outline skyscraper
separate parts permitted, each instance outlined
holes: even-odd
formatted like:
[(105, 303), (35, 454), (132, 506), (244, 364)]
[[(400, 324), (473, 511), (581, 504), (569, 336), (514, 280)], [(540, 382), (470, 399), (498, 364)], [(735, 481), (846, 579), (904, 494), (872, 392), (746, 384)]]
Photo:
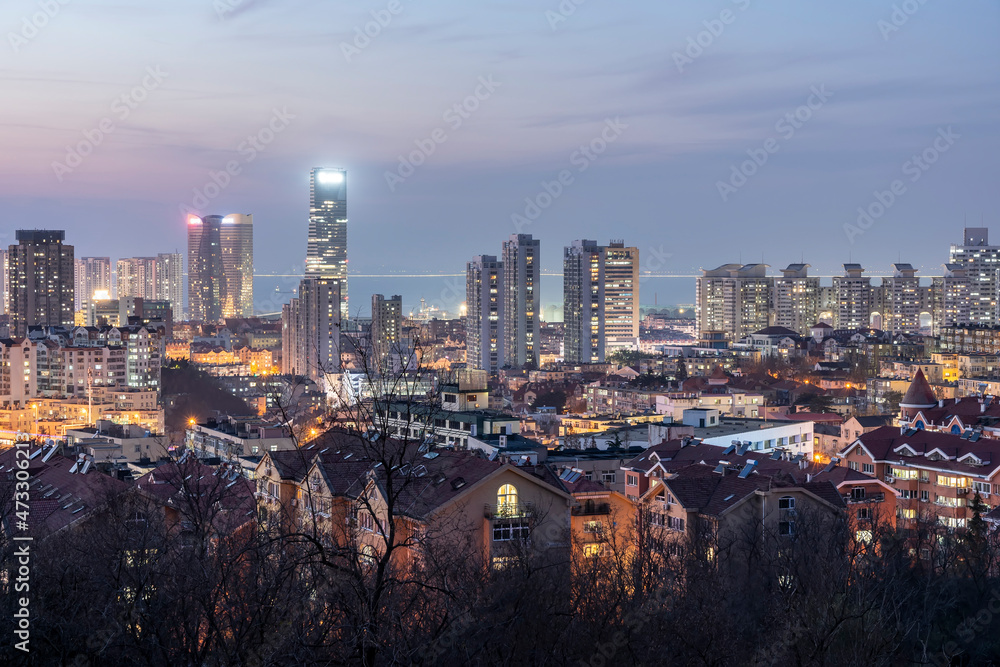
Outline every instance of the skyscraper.
[(388, 298), (381, 294), (374, 294), (372, 298), (372, 317), (371, 334), (372, 348), (379, 362), (390, 353), (399, 351), (402, 335), (402, 298), (399, 294)]
[(190, 321), (217, 322), (222, 319), (222, 297), (225, 280), (221, 240), (222, 216), (208, 216), (201, 218), (191, 215), (188, 219), (188, 317)]
[(774, 324), (797, 332), (802, 335), (808, 335), (811, 329), (818, 321), (820, 308), (820, 281), (818, 277), (808, 277), (809, 264), (800, 263), (790, 265), (781, 271), (783, 275), (774, 279)]
[(183, 296), (184, 291), (183, 280), (183, 255), (179, 253), (159, 253), (157, 257), (157, 268), (158, 286), (156, 300), (167, 301), (171, 304), (173, 319), (179, 321), (184, 319)]
[(608, 246), (598, 246), (594, 240), (579, 240), (564, 249), (564, 358), (569, 363), (602, 363), (608, 350), (637, 346), (639, 332), (639, 253), (637, 248), (625, 246), (623, 241), (611, 241)]
[(221, 241), (223, 268), (225, 279), (222, 295), (222, 318), (245, 318), (253, 316), (253, 273), (254, 269), (253, 222), (252, 215), (233, 214), (223, 217), (221, 228)]
[(64, 244), (65, 232), (60, 230), (17, 230), (16, 235), (17, 244), (8, 247), (11, 297), (10, 302), (10, 329), (13, 336), (25, 336), (29, 327), (37, 325), (74, 325), (75, 285), (74, 247)]
[(503, 244), (502, 263), (504, 268), (503, 291), (505, 317), (503, 339), (505, 361), (512, 366), (522, 367), (527, 364), (537, 367), (539, 363), (538, 347), (540, 343), (540, 242), (527, 234), (514, 234)]
[(2, 308), (2, 314), (7, 314), (9, 310), (10, 282), (9, 281), (9, 255), (7, 249), (0, 249), (0, 271), (3, 271), (0, 275), (0, 303), (0, 308)]
[(341, 305), (342, 316), (345, 320), (349, 315), (347, 302), (348, 298), (347, 272), (348, 268), (347, 241), (348, 222), (347, 207), (347, 171), (339, 168), (314, 168), (310, 175), (310, 212), (305, 277), (332, 278), (340, 281)]
[(107, 292), (110, 297), (112, 289), (112, 282), (111, 261), (109, 257), (83, 257), (75, 260), (75, 311), (87, 311), (96, 292)]
[(467, 264), (467, 294), (466, 335), (467, 367), (473, 369), (482, 369), (494, 374), (505, 365), (504, 348), (502, 337), (504, 329), (504, 301), (501, 295), (503, 283), (503, 264), (494, 256), (480, 255)]
[(894, 333), (917, 333), (920, 328), (920, 315), (922, 303), (919, 280), (916, 276), (916, 270), (909, 264), (895, 263), (893, 267), (894, 273), (892, 277), (883, 278), (881, 288), (882, 300), (883, 330)]
[(605, 355), (604, 324), (604, 287), (601, 249), (594, 240), (577, 240), (564, 249), (563, 275), (564, 289), (564, 358), (567, 363), (577, 364), (603, 362)]
[(319, 383), (328, 391), (334, 389), (335, 376), (340, 373), (340, 328), (341, 324), (339, 282), (333, 279), (319, 278), (305, 278), (300, 283), (298, 296), (283, 307), (282, 339), (283, 373), (304, 376)]
[(120, 299), (128, 297), (137, 297), (147, 300), (155, 300), (157, 296), (158, 281), (157, 268), (157, 257), (134, 257), (118, 259), (116, 266), (116, 297)]

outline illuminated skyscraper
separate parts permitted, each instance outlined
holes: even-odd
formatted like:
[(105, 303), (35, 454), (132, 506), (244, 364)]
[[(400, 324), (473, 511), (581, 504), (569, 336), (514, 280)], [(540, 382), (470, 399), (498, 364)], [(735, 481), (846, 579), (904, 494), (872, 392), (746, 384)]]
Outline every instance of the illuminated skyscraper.
[(330, 278), (337, 280), (340, 284), (341, 312), (344, 319), (348, 317), (348, 296), (347, 273), (348, 267), (347, 244), (347, 170), (336, 168), (314, 168), (310, 175), (310, 214), (305, 277)]
[(225, 280), (221, 240), (222, 216), (208, 216), (201, 218), (191, 215), (188, 219), (188, 319), (192, 321), (217, 322), (222, 319), (222, 297)]
[(135, 257), (118, 259), (116, 267), (117, 298), (122, 299), (129, 297), (139, 297), (145, 300), (153, 300), (157, 298), (157, 259), (153, 257)]
[(26, 336), (28, 327), (39, 325), (63, 325), (70, 326), (74, 325), (75, 285), (74, 247), (64, 244), (65, 232), (60, 230), (16, 230), (17, 245), (9, 246), (8, 251), (10, 294), (10, 329), (13, 336)]
[(245, 318), (253, 316), (253, 273), (254, 269), (253, 226), (253, 215), (231, 214), (222, 219), (221, 238), (223, 269), (225, 277), (222, 296), (222, 318)]
[(502, 261), (504, 270), (503, 288), (505, 323), (503, 336), (506, 363), (516, 367), (531, 365), (537, 368), (539, 364), (540, 326), (540, 242), (527, 234), (515, 234), (503, 243)]
[(170, 302), (174, 320), (180, 321), (184, 319), (183, 306), (183, 295), (184, 291), (183, 280), (183, 255), (179, 253), (162, 253), (157, 255), (157, 276), (158, 280), (156, 300)]
[(376, 361), (380, 361), (391, 352), (398, 352), (402, 337), (402, 298), (399, 294), (388, 298), (381, 294), (375, 294), (372, 298), (372, 316), (371, 335), (372, 347), (377, 357)]

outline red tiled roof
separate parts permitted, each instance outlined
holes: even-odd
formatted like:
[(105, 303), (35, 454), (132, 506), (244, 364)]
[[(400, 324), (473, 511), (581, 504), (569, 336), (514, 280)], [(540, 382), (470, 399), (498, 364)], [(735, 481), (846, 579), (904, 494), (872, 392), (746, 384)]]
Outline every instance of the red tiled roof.
[[(996, 469), (1000, 464), (1000, 440), (982, 439), (974, 442), (949, 433), (935, 431), (917, 430), (911, 435), (902, 434), (898, 428), (886, 426), (860, 436), (860, 441), (876, 461), (902, 462), (912, 466), (938, 469), (973, 475), (985, 475)], [(967, 464), (958, 460), (971, 453), (983, 461), (983, 466)], [(914, 456), (905, 456), (895, 450), (905, 444), (917, 454)], [(934, 460), (925, 456), (935, 450), (940, 450), (947, 459)]]

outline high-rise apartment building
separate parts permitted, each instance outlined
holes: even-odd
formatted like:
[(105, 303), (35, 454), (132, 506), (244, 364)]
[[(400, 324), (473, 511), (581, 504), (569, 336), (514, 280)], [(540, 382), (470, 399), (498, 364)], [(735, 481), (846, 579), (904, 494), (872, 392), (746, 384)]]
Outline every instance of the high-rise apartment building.
[(1000, 320), (998, 309), (1000, 302), (1000, 247), (988, 245), (988, 228), (965, 228), (962, 245), (951, 245), (949, 264), (964, 267), (969, 281), (969, 324), (997, 324)]
[(605, 297), (605, 288), (601, 247), (594, 240), (577, 240), (564, 249), (563, 269), (564, 293), (564, 360), (574, 364), (603, 362), (605, 357), (604, 319)]
[(639, 337), (640, 319), (639, 284), (639, 252), (637, 247), (626, 247), (622, 240), (612, 240), (607, 247), (602, 248), (605, 286), (604, 291), (605, 347), (607, 353), (622, 348), (637, 349)]
[(399, 294), (388, 298), (381, 294), (374, 294), (372, 298), (372, 314), (371, 335), (372, 349), (379, 362), (392, 352), (398, 352), (402, 337), (402, 298)]
[(781, 270), (782, 276), (774, 278), (774, 325), (795, 331), (802, 335), (809, 335), (811, 327), (818, 322), (820, 307), (820, 281), (818, 277), (808, 277), (808, 270), (810, 264), (791, 264), (785, 269)]
[(327, 278), (305, 278), (300, 283), (298, 296), (283, 307), (282, 322), (282, 343), (283, 373), (304, 376), (321, 384), (327, 392), (334, 390), (341, 370), (340, 358), (341, 302), (339, 281)]
[(157, 257), (157, 272), (158, 284), (156, 300), (169, 302), (174, 320), (181, 321), (184, 317), (183, 255), (179, 253), (159, 253)]
[(870, 277), (863, 276), (864, 269), (860, 264), (850, 263), (844, 265), (844, 275), (833, 277), (833, 285), (836, 296), (836, 309), (835, 313), (836, 321), (833, 326), (837, 329), (856, 329), (869, 327), (874, 303), (874, 295)]
[(222, 250), (221, 233), (223, 216), (212, 216), (201, 217), (188, 216), (188, 317), (190, 321), (217, 322), (222, 319), (222, 301), (225, 279)]
[(954, 264), (944, 264), (944, 276), (934, 279), (932, 288), (933, 306), (934, 335), (940, 335), (942, 328), (968, 324), (971, 320), (971, 308), (972, 304), (971, 293), (972, 285), (965, 266)]
[(252, 215), (232, 214), (224, 217), (221, 226), (221, 240), (223, 268), (225, 279), (222, 292), (222, 318), (247, 318), (253, 316), (253, 276), (254, 266), (253, 221)]
[(309, 277), (337, 279), (341, 284), (342, 316), (346, 321), (349, 315), (347, 303), (348, 297), (348, 265), (347, 242), (348, 223), (347, 206), (347, 170), (336, 168), (314, 168), (310, 175), (310, 213), (305, 274)]
[(112, 291), (112, 278), (111, 261), (109, 257), (83, 257), (75, 260), (75, 311), (88, 311), (96, 293), (100, 292), (102, 296), (110, 296)]
[(466, 308), (466, 340), (467, 368), (479, 369), (494, 373), (505, 365), (504, 348), (502, 337), (504, 329), (504, 300), (502, 295), (503, 279), (503, 263), (494, 256), (480, 255), (467, 263)]
[(8, 251), (10, 290), (10, 328), (12, 336), (25, 336), (29, 327), (37, 325), (73, 325), (75, 300), (75, 267), (73, 246), (64, 244), (65, 232), (60, 230), (17, 230), (16, 235), (17, 244), (9, 246)]
[(894, 333), (914, 333), (919, 331), (922, 302), (922, 291), (914, 268), (909, 264), (895, 263), (893, 267), (894, 275), (883, 279), (881, 288), (882, 298), (882, 330)]
[(0, 249), (0, 271), (2, 271), (2, 275), (0, 275), (0, 308), (2, 308), (2, 314), (6, 315), (9, 311), (10, 290), (9, 271), (9, 255), (7, 249)]
[(146, 300), (156, 299), (158, 291), (157, 258), (153, 257), (134, 257), (118, 259), (116, 266), (116, 297), (120, 299), (127, 297), (137, 297)]
[(527, 234), (515, 234), (503, 243), (502, 260), (503, 270), (504, 330), (503, 334), (504, 356), (507, 364), (517, 367), (528, 365), (539, 367), (540, 327), (540, 271), (541, 261), (539, 240)]
[(756, 332), (766, 328), (770, 325), (772, 308), (774, 300), (774, 279), (766, 275), (768, 264), (727, 264), (712, 270), (703, 270), (703, 275), (696, 280), (696, 318), (699, 338), (710, 332), (723, 332), (728, 341), (737, 342)]

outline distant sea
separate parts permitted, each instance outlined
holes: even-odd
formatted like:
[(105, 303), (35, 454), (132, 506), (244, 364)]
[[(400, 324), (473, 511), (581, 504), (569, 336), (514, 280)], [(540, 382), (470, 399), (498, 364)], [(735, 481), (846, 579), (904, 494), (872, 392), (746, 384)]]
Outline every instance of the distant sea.
[[(441, 275), (432, 276), (375, 276), (363, 275), (350, 277), (348, 283), (349, 300), (352, 316), (370, 317), (371, 295), (380, 293), (389, 296), (397, 294), (402, 296), (404, 313), (416, 313), (420, 308), (433, 306), (451, 317), (458, 316), (460, 307), (465, 302), (465, 275)], [(695, 278), (687, 276), (681, 277), (642, 277), (640, 284), (640, 304), (643, 310), (658, 308), (693, 308), (695, 296)], [(280, 312), (282, 304), (287, 303), (297, 290), (300, 277), (256, 276), (254, 282), (255, 311), (262, 314)], [(562, 275), (543, 274), (541, 281), (541, 293), (544, 321), (562, 321)]]

